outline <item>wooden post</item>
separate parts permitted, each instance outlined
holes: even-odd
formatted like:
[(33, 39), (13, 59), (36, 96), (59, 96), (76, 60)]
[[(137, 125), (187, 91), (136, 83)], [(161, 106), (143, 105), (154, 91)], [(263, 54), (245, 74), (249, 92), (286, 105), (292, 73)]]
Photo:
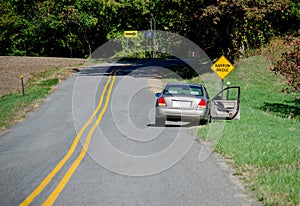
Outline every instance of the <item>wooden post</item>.
[(20, 77), (21, 81), (22, 91), (23, 96), (25, 96), (24, 83), (23, 78), (24, 80), (24, 76), (22, 74)]

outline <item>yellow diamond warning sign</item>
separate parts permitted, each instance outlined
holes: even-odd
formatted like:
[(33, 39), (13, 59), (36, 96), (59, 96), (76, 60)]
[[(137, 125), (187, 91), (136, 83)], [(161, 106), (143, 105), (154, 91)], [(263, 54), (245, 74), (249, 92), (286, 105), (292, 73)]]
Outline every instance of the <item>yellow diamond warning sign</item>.
[(221, 79), (224, 79), (234, 68), (234, 66), (223, 56), (222, 56), (212, 65), (211, 69), (216, 72)]

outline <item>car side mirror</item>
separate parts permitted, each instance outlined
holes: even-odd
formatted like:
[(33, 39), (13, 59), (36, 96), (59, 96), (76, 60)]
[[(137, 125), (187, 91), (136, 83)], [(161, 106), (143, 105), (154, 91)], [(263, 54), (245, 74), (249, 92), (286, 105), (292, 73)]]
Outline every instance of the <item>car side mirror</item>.
[(156, 98), (157, 97), (160, 97), (161, 95), (161, 93), (155, 93)]

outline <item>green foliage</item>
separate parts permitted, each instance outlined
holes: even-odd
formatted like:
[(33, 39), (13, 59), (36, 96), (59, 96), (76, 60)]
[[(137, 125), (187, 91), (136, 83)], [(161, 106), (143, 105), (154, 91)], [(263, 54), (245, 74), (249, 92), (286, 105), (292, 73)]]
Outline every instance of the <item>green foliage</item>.
[(209, 26), (215, 30), (212, 34), (215, 37), (207, 40), (215, 42), (217, 51), (224, 54), (232, 59), (237, 58), (240, 54), (247, 49), (259, 48), (264, 43), (268, 42), (271, 37), (281, 32), (276, 29), (281, 22), (276, 20), (281, 19), (281, 14), (282, 10), (286, 10), (288, 7), (288, 1), (280, 1), (280, 3), (273, 1), (265, 2), (267, 1), (258, 1), (246, 0), (242, 1), (230, 0), (225, 1), (220, 1), (220, 3), (216, 5), (211, 5), (205, 8), (203, 21), (207, 20), (211, 23)]
[(300, 41), (296, 39), (292, 38), (286, 38), (288, 39), (284, 42), (287, 44), (291, 47), (293, 47), (293, 51), (283, 53), (282, 56), (281, 60), (279, 60), (274, 67), (270, 69), (276, 74), (279, 74), (285, 77), (288, 81), (289, 82), (287, 82), (290, 87), (285, 89), (286, 92), (300, 92), (300, 77), (299, 79), (300, 73)]
[(1, 31), (0, 38), (0, 55), (60, 56), (71, 57), (84, 57), (89, 55), (97, 48), (108, 40), (122, 34), (124, 30), (145, 30), (154, 29), (153, 20), (156, 24), (156, 29), (168, 31), (180, 34), (193, 41), (206, 51), (212, 59), (223, 54), (233, 60), (243, 54), (245, 50), (256, 48), (269, 41), (270, 37), (281, 34), (298, 32), (300, 23), (300, 5), (298, 0), (283, 0), (279, 1), (263, 0), (222, 0), (204, 1), (194, 0), (188, 1), (180, 0), (164, 1), (156, 0), (152, 1), (144, 0), (77, 0), (73, 1), (67, 0), (0, 0), (0, 27)]

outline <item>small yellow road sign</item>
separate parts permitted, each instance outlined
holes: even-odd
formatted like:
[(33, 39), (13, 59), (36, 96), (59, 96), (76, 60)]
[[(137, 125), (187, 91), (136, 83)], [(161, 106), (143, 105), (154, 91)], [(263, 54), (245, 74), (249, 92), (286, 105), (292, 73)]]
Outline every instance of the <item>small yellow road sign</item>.
[(127, 38), (137, 38), (138, 36), (138, 31), (134, 30), (136, 31), (124, 31), (124, 37)]
[(228, 60), (222, 55), (211, 67), (212, 70), (215, 71), (222, 80), (234, 69), (234, 66), (228, 61), (230, 60)]

